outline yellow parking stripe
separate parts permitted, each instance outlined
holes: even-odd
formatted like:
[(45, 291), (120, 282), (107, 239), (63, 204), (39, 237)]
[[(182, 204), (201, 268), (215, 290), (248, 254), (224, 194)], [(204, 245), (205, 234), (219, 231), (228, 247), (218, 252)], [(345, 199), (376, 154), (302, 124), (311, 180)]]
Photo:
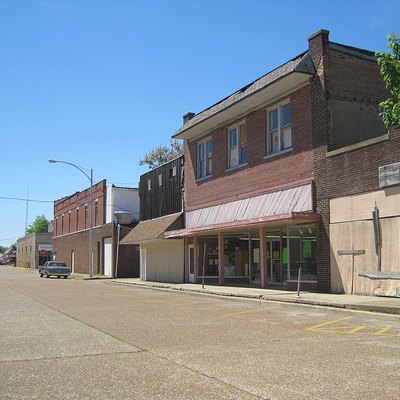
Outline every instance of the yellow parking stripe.
[(250, 310), (240, 311), (232, 313), (226, 314), (224, 315), (225, 317), (230, 316), (238, 315), (247, 313), (251, 313), (263, 311), (265, 309), (257, 309), (255, 310)]
[(312, 326), (305, 330), (312, 331), (316, 331), (335, 332), (349, 334), (354, 334), (359, 333), (376, 335), (385, 336), (396, 337), (400, 337), (400, 333), (393, 333), (399, 331), (399, 328), (388, 325), (386, 325), (382, 328), (378, 329), (375, 325), (364, 325), (366, 324), (356, 326), (352, 325), (344, 325), (336, 326), (337, 323), (354, 317), (347, 317), (339, 319)]
[(306, 329), (312, 331), (317, 330), (323, 330), (325, 329), (320, 329), (325, 326), (331, 325), (337, 322), (352, 318), (353, 317), (346, 317), (339, 319), (331, 321), (330, 321), (320, 324), (308, 328)]

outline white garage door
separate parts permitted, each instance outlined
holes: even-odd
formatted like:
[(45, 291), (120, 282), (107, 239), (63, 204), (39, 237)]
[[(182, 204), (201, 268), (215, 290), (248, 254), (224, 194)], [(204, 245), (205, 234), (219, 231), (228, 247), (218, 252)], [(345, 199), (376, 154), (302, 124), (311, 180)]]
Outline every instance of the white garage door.
[(104, 241), (104, 275), (107, 276), (112, 276), (112, 238), (105, 238)]

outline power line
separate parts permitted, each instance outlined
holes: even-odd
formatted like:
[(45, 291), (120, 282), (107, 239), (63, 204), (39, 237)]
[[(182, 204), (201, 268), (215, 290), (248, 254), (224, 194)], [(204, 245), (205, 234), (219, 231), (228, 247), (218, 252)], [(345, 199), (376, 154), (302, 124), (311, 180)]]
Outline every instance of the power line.
[(8, 197), (0, 196), (0, 199), (5, 200), (14, 200), (26, 202), (43, 203), (54, 203), (54, 201), (44, 200), (37, 200), (25, 198), (12, 197)]

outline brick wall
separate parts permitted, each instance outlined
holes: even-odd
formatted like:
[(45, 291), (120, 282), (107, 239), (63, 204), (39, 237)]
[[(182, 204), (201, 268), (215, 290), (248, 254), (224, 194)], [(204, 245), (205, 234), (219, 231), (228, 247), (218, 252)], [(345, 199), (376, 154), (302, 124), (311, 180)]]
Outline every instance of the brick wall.
[[(70, 233), (79, 231), (88, 228), (90, 224), (89, 220), (90, 216), (89, 201), (90, 203), (90, 188), (85, 189), (85, 190), (59, 200), (55, 201), (54, 206), (54, 236), (64, 235)], [(106, 191), (106, 180), (103, 180), (93, 185), (92, 192), (92, 197), (93, 201), (92, 206), (92, 218), (93, 226), (105, 223)]]
[(363, 104), (371, 105), (377, 109), (377, 103), (387, 96), (378, 68), (375, 62), (369, 59), (374, 53), (363, 51), (357, 51), (353, 54), (351, 48), (342, 48), (344, 52), (339, 52), (337, 46), (329, 44), (327, 31), (322, 31), (309, 38), (309, 51), (317, 71), (312, 83), (312, 114), (316, 199), (317, 212), (322, 216), (318, 226), (317, 262), (318, 276), (318, 290), (322, 292), (330, 292), (330, 283), (329, 202), (330, 198), (372, 190), (376, 189), (378, 184), (378, 166), (393, 162), (399, 158), (399, 149), (398, 134), (395, 130), (391, 136), (391, 140), (330, 157), (327, 157), (330, 140), (331, 128), (329, 122), (329, 99), (336, 99)]
[[(89, 274), (89, 229), (53, 238), (53, 250), (56, 254), (57, 260), (64, 261), (71, 268), (71, 258), (72, 250), (74, 254), (75, 273), (80, 273)], [(104, 238), (112, 238), (113, 246), (113, 252), (112, 269), (115, 270), (116, 244), (117, 239), (116, 224), (109, 223), (93, 229), (92, 233), (93, 239), (93, 274), (104, 274)], [(121, 245), (120, 248), (118, 270), (118, 277), (139, 277), (139, 245)], [(120, 236), (120, 240), (128, 234), (130, 230), (121, 226)]]
[(327, 199), (362, 193), (379, 189), (379, 185), (378, 168), (385, 165), (400, 162), (400, 126), (389, 129), (389, 134), (387, 140), (332, 156), (324, 157), (319, 160), (318, 166), (325, 177), (320, 180), (318, 187), (318, 196), (322, 199)]
[(379, 67), (377, 63), (367, 58), (362, 58), (330, 48), (328, 52), (329, 71), (328, 76), (329, 82), (328, 87), (330, 96), (351, 99), (362, 99), (365, 103), (369, 102), (374, 103), (377, 107), (377, 103), (388, 97), (388, 93), (383, 84), (381, 76), (379, 72)]
[(330, 292), (330, 263), (329, 240), (329, 208), (327, 202), (319, 196), (318, 189), (323, 178), (323, 174), (319, 173), (319, 161), (326, 155), (329, 137), (329, 119), (327, 85), (327, 77), (329, 65), (326, 61), (327, 57), (327, 49), (329, 44), (327, 31), (323, 30), (309, 38), (309, 53), (312, 58), (316, 71), (316, 73), (312, 80), (311, 88), (312, 122), (313, 139), (316, 194), (316, 211), (321, 214), (321, 219), (318, 223), (317, 230), (318, 228), (317, 254), (316, 254), (318, 285), (317, 290), (321, 292)]
[(266, 152), (266, 109), (274, 104), (268, 104), (263, 108), (250, 113), (236, 123), (245, 119), (247, 136), (247, 165), (227, 171), (227, 127), (232, 126), (235, 122), (219, 128), (199, 139), (200, 140), (212, 135), (213, 146), (212, 167), (212, 177), (196, 181), (195, 175), (196, 171), (197, 141), (185, 142), (185, 205), (187, 211), (248, 197), (313, 179), (313, 163), (311, 127), (311, 88), (307, 86), (290, 95), (290, 99), (292, 110), (292, 139), (293, 151), (272, 158), (264, 159)]

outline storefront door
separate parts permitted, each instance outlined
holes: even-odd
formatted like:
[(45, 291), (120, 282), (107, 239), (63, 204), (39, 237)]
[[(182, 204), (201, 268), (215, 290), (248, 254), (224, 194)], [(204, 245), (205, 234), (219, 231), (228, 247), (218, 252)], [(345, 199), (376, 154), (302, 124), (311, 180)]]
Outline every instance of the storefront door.
[(286, 280), (286, 276), (285, 271), (283, 271), (282, 261), (281, 254), (281, 239), (268, 239), (267, 242), (267, 256), (268, 276), (268, 280), (270, 284), (283, 284)]
[(189, 282), (194, 283), (195, 281), (195, 277), (194, 260), (194, 256), (195, 254), (194, 249), (194, 245), (189, 245), (189, 255), (188, 259), (189, 265)]

